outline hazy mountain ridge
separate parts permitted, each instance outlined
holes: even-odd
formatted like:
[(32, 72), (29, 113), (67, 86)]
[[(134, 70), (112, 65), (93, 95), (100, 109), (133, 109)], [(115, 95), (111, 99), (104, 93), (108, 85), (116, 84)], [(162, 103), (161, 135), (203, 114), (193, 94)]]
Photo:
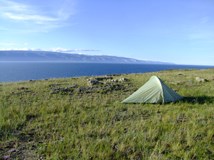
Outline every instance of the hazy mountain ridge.
[(58, 62), (62, 62), (91, 63), (130, 63), (149, 64), (171, 64), (166, 62), (152, 61), (139, 60), (131, 58), (122, 57), (103, 55), (87, 55), (75, 53), (66, 53), (47, 51), (22, 51), (14, 50), (12, 51), (0, 51), (0, 61), (36, 61), (34, 62), (41, 61)]

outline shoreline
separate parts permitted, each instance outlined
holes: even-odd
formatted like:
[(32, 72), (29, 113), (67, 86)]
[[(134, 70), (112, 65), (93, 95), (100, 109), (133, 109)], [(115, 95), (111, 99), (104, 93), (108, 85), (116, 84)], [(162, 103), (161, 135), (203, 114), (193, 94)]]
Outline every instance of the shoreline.
[(131, 75), (136, 74), (136, 75), (147, 74), (163, 72), (178, 71), (188, 71), (207, 70), (214, 69), (214, 68), (197, 69), (193, 68), (194, 69), (173, 69), (165, 70), (155, 71), (151, 71), (140, 73), (123, 73), (119, 74), (121, 73), (110, 74), (94, 75), (85, 75), (81, 76), (65, 77), (53, 77), (41, 79), (31, 79), (27, 80), (11, 81), (0, 81), (0, 85), (4, 84), (21, 83), (36, 82), (41, 81), (58, 80), (72, 79), (87, 78), (85, 77), (89, 78), (98, 77), (115, 76)]

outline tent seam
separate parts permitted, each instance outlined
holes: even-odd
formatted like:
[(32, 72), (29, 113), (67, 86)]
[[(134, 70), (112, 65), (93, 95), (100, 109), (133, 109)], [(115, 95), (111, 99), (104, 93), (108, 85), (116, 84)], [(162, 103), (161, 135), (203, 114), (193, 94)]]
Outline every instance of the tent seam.
[(164, 105), (164, 100), (163, 89), (161, 81), (158, 77), (156, 77), (158, 81), (158, 83), (161, 89), (162, 102)]

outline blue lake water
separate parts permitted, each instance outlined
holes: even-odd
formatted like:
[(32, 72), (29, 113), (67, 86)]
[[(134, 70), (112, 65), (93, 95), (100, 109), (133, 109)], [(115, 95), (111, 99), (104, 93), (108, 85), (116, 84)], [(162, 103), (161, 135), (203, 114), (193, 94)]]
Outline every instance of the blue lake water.
[(104, 64), (70, 63), (57, 63), (35, 62), (0, 62), (0, 82), (11, 82), (18, 81), (33, 80), (53, 78), (70, 77), (88, 76), (101, 75), (115, 74), (132, 73), (137, 73), (154, 72), (163, 70), (180, 69), (199, 69), (214, 68), (213, 66), (204, 66), (182, 65), (158, 65), (150, 64), (152, 65), (146, 64)]

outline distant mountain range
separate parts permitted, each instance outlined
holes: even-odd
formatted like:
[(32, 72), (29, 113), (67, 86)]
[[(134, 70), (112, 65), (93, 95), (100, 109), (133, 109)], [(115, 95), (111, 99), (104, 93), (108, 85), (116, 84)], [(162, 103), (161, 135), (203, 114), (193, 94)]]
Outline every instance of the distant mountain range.
[(151, 61), (139, 60), (131, 58), (119, 57), (115, 56), (99, 55), (88, 55), (73, 53), (66, 53), (47, 51), (28, 51), (22, 50), (24, 51), (18, 50), (13, 50), (9, 51), (0, 51), (0, 61), (21, 61), (28, 62), (26, 61), (41, 62), (65, 62), (84, 63), (121, 63), (150, 64), (171, 64), (166, 62)]

